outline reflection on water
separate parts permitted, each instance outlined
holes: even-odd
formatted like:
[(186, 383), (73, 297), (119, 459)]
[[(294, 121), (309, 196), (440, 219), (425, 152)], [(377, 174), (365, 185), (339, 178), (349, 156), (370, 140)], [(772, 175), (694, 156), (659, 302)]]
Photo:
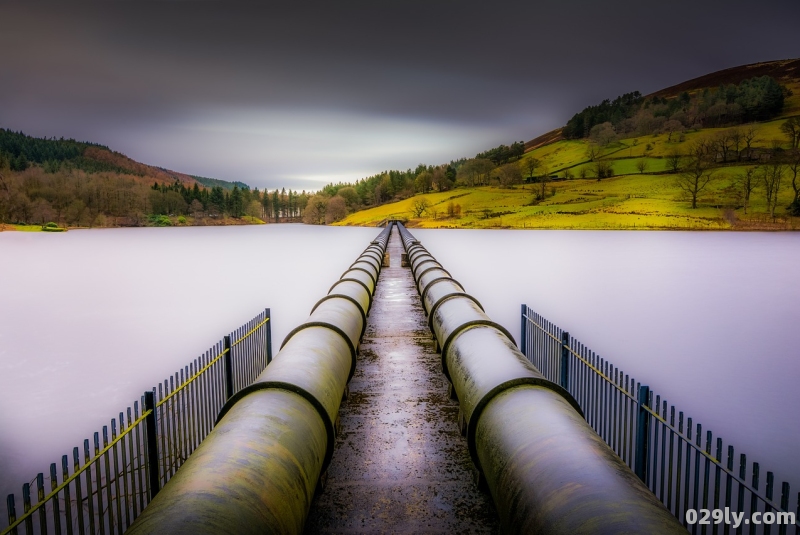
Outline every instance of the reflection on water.
[[(55, 462), (158, 381), (193, 359), (218, 339), (268, 306), (272, 309), (275, 351), (287, 333), (306, 318), (311, 308), (380, 230), (273, 225), (257, 227), (92, 230), (55, 234), (0, 233), (0, 497)], [(800, 264), (800, 234), (632, 232), (484, 231), (413, 230), (414, 234), (484, 306), (488, 314), (518, 336), (520, 304), (524, 302), (700, 422), (781, 479), (800, 482), (800, 464), (794, 451), (800, 443), (800, 427), (795, 409), (800, 401), (798, 352), (793, 344), (800, 300), (795, 268)]]

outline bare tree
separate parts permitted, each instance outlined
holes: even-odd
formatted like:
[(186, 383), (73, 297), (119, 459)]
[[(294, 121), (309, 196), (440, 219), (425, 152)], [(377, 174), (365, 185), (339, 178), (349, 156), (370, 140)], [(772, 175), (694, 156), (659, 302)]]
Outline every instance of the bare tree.
[(590, 139), (595, 142), (600, 144), (602, 146), (606, 146), (618, 140), (616, 131), (611, 122), (605, 122), (591, 127), (590, 134)]
[(727, 162), (732, 148), (731, 132), (726, 130), (718, 133), (710, 144), (716, 156), (721, 156), (722, 163)]
[(327, 197), (321, 194), (317, 194), (309, 198), (303, 217), (303, 222), (307, 224), (325, 224), (325, 214), (327, 206)]
[(682, 157), (680, 153), (673, 151), (666, 157), (667, 166), (671, 171), (673, 173), (678, 173), (680, 169), (681, 165)]
[(644, 174), (644, 173), (647, 168), (647, 160), (643, 159), (637, 160), (636, 167), (640, 174)]
[(495, 167), (494, 163), (490, 160), (481, 158), (476, 158), (473, 162), (480, 185), (488, 185), (490, 181), (491, 174)]
[(746, 215), (749, 206), (750, 198), (757, 185), (756, 169), (751, 167), (746, 169), (744, 174), (737, 175), (734, 179), (734, 185), (737, 190), (737, 193), (741, 198), (743, 204), (744, 212)]
[(429, 210), (430, 206), (430, 202), (426, 198), (422, 197), (417, 197), (419, 198), (415, 198), (412, 204), (412, 212), (413, 216), (418, 218), (422, 216), (422, 214)]
[(460, 217), (461, 213), (461, 206), (455, 203), (451, 200), (447, 206), (447, 217), (453, 218)]
[(434, 169), (433, 174), (433, 184), (438, 191), (448, 191), (453, 185), (453, 183), (447, 175), (443, 166), (439, 166)]
[(328, 200), (326, 207), (325, 218), (326, 224), (330, 224), (338, 221), (344, 218), (347, 214), (347, 205), (345, 199), (338, 195), (336, 195)]
[(591, 161), (593, 161), (600, 155), (600, 151), (598, 147), (595, 143), (589, 142), (587, 146), (585, 153), (587, 158)]
[(498, 177), (501, 185), (505, 187), (513, 186), (522, 182), (522, 177), (518, 163), (509, 163), (502, 166), (498, 169), (499, 173)]
[(532, 157), (530, 157), (525, 160), (525, 167), (528, 172), (529, 177), (532, 181), (536, 171), (541, 165), (541, 163), (539, 159)]
[(604, 178), (608, 178), (613, 176), (613, 168), (611, 163), (607, 160), (597, 160), (594, 166), (595, 173), (598, 181)]
[(744, 140), (744, 136), (742, 131), (738, 128), (733, 128), (728, 131), (730, 138), (732, 147), (736, 154), (736, 160), (741, 162), (741, 147)]
[(538, 190), (535, 195), (536, 195), (536, 200), (542, 200), (546, 198), (547, 192), (547, 187), (550, 181), (550, 174), (549, 170), (546, 165), (543, 169), (543, 173), (539, 176), (538, 181)]
[(634, 138), (631, 143), (629, 151), (629, 157), (632, 156), (632, 149), (637, 146), (639, 142), (638, 138)]
[(671, 142), (671, 138), (674, 133), (678, 132), (682, 132), (686, 129), (681, 122), (674, 119), (670, 119), (663, 124), (662, 131), (668, 133), (668, 142)]
[(765, 192), (765, 196), (770, 217), (774, 219), (778, 198), (782, 184), (782, 180), (785, 168), (782, 162), (777, 158), (773, 157), (772, 161), (767, 165), (761, 166), (761, 177)]
[(676, 177), (675, 181), (675, 185), (689, 196), (691, 200), (691, 208), (696, 210), (698, 196), (712, 181), (714, 176), (705, 145), (701, 143), (697, 143), (690, 148), (689, 161), (683, 172)]
[(752, 145), (758, 141), (757, 136), (757, 131), (754, 125), (750, 125), (742, 132), (743, 140), (745, 146), (745, 150), (747, 154), (748, 159), (750, 159)]
[(800, 150), (794, 149), (786, 158), (787, 169), (791, 175), (791, 180), (790, 184), (794, 193), (794, 197), (792, 202), (789, 206), (789, 212), (793, 215), (800, 215)]
[(193, 217), (198, 218), (204, 216), (204, 208), (201, 202), (197, 199), (193, 199), (189, 206), (189, 211)]
[(791, 149), (798, 149), (800, 145), (800, 117), (791, 117), (781, 125), (781, 130), (789, 139)]

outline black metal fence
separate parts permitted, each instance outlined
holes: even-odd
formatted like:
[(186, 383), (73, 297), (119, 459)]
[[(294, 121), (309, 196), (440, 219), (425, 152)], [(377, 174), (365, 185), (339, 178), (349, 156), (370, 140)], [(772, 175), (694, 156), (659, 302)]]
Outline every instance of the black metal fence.
[(111, 419), (110, 426), (103, 426), (102, 433), (94, 432), (93, 440), (85, 439), (82, 449), (75, 446), (71, 456), (63, 455), (60, 464), (50, 464), (49, 474), (39, 473), (33, 482), (22, 485), (22, 511), (17, 511), (17, 499), (13, 493), (7, 497), (8, 525), (0, 534), (37, 533), (108, 535), (122, 534), (213, 428), (218, 413), (227, 399), (253, 382), (271, 360), (270, 309), (266, 310), (216, 344), (192, 362), (149, 391), (116, 419)]
[[(749, 463), (743, 453), (736, 458), (733, 445), (724, 448), (722, 438), (713, 439), (711, 431), (703, 433), (702, 426), (678, 411), (664, 399), (593, 352), (573, 337), (526, 306), (522, 305), (521, 351), (547, 378), (568, 390), (580, 404), (588, 423), (692, 533), (757, 533), (800, 534), (800, 492), (793, 501), (789, 483), (784, 482), (776, 495), (773, 473), (768, 471), (763, 481), (759, 463)], [(729, 515), (720, 521), (711, 515), (712, 510), (726, 510)], [(744, 513), (737, 528), (731, 513)], [(697, 520), (686, 516), (690, 508), (699, 513)], [(795, 526), (779, 525), (779, 521), (787, 519)], [(760, 513), (754, 518), (762, 524), (752, 522), (753, 513)], [(700, 513), (701, 509), (709, 510), (708, 515)]]

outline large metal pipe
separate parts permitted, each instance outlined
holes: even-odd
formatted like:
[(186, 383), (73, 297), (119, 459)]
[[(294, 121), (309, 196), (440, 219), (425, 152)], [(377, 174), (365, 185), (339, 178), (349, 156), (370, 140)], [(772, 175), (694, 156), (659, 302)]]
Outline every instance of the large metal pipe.
[(479, 302), (464, 292), (464, 288), (448, 274), (402, 225), (397, 224), (437, 345), (441, 348), (443, 371), (450, 380), (460, 406), (459, 423), (466, 436), (470, 454), (481, 478), (487, 485), (499, 512), (505, 533), (686, 533), (674, 517), (583, 419), (580, 407), (571, 395), (559, 385), (548, 380), (518, 351), (510, 333), (487, 317)]
[(333, 454), (339, 407), (355, 368), (356, 355), (377, 281), (391, 229), (389, 224), (331, 288), (328, 295), (317, 301), (308, 320), (287, 335), (279, 353), (254, 383), (231, 397), (222, 408), (215, 428), (145, 509), (129, 529), (132, 534), (167, 533), (207, 534), (214, 533), (302, 533), (311, 501)]

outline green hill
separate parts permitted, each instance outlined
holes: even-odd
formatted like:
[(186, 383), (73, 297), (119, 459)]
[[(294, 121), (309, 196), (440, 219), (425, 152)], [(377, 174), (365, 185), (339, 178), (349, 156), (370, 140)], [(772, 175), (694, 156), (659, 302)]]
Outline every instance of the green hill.
[(219, 179), (203, 177), (194, 175), (190, 176), (201, 184), (210, 188), (216, 186), (232, 191), (234, 187), (238, 187), (240, 189), (250, 189), (249, 185), (239, 181), (227, 181)]
[[(800, 131), (800, 60), (787, 60), (743, 66), (714, 73), (644, 96), (633, 93), (589, 107), (575, 115), (565, 126), (524, 143), (525, 153), (517, 158), (511, 149), (487, 151), (475, 158), (403, 173), (387, 173), (356, 183), (364, 205), (381, 197), (369, 189), (370, 180), (378, 182), (384, 190), (394, 187), (393, 201), (353, 212), (337, 224), (372, 225), (389, 218), (405, 219), (410, 226), (465, 228), (518, 228), (777, 229), (800, 229), (800, 204), (797, 200), (800, 189), (798, 135)], [(327, 193), (335, 195), (338, 187), (331, 187)]]
[(39, 138), (0, 128), (0, 230), (7, 228), (39, 230), (48, 222), (70, 227), (217, 224), (260, 223), (264, 215), (266, 203), (262, 194), (243, 183), (197, 177), (138, 162), (103, 145), (61, 138)]

